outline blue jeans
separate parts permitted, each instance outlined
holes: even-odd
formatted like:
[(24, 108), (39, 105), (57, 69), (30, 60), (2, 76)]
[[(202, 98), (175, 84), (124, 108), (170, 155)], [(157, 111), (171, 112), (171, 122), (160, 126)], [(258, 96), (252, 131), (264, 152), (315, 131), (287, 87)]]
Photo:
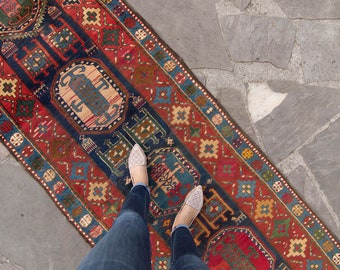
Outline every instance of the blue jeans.
[[(131, 190), (127, 197), (117, 218), (112, 227), (102, 240), (94, 247), (81, 263), (77, 270), (151, 270), (151, 249), (150, 238), (147, 223), (147, 218), (150, 201), (150, 195), (148, 189), (142, 185), (136, 185)], [(188, 228), (184, 226), (180, 226), (173, 231), (172, 238), (172, 255), (171, 262), (173, 270), (204, 270), (209, 269), (201, 260), (192, 236)]]

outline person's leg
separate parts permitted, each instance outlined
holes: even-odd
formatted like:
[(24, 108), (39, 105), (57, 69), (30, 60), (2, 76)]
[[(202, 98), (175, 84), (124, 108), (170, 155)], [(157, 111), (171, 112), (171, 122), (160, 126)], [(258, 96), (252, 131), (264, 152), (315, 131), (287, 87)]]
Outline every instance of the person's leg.
[(105, 270), (109, 269), (126, 270), (135, 270), (139, 269), (142, 270), (151, 269), (151, 254), (150, 239), (146, 221), (150, 199), (149, 191), (143, 185), (137, 185), (132, 188), (125, 201), (118, 217), (109, 231), (105, 236), (91, 251), (78, 268), (78, 270)]
[(193, 237), (189, 229), (186, 225), (176, 227), (172, 234), (172, 253), (171, 264), (173, 270), (204, 270), (209, 269), (202, 261), (196, 245), (193, 239)]
[(131, 151), (129, 158), (129, 169), (133, 184), (133, 186), (122, 206), (120, 213), (112, 227), (102, 240), (95, 246), (79, 266), (78, 270), (105, 270), (110, 269), (119, 270), (123, 269), (132, 270), (147, 270), (151, 269), (151, 255), (150, 238), (147, 223), (147, 217), (150, 201), (150, 193), (148, 187), (148, 179), (146, 167), (146, 157), (141, 148), (136, 144)]
[(181, 209), (177, 215), (174, 222), (172, 232), (172, 244), (171, 269), (176, 270), (207, 270), (208, 268), (201, 259), (197, 248), (192, 235), (189, 229), (189, 227), (200, 211), (203, 205), (203, 196), (202, 187), (198, 186), (191, 191), (187, 196), (185, 200)]

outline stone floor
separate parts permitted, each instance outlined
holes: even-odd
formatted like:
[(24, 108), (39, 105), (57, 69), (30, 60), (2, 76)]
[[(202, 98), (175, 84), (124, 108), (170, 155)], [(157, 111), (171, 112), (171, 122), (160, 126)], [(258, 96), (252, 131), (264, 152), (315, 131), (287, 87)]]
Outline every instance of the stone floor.
[[(336, 0), (193, 0), (170, 1), (160, 0), (128, 0), (135, 10), (143, 16), (169, 46), (179, 54), (201, 81), (226, 109), (241, 127), (278, 167), (301, 196), (339, 239), (340, 235), (340, 180), (340, 12), (340, 2)], [(51, 269), (74, 269), (90, 248), (42, 189), (9, 154), (0, 144), (0, 270), (19, 269)]]

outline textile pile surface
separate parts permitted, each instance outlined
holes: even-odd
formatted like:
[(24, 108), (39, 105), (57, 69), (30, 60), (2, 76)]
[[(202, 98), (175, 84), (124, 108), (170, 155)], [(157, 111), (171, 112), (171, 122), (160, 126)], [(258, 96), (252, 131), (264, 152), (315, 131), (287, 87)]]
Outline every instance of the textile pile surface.
[(64, 0), (49, 0), (23, 1), (13, 0), (0, 3), (0, 104), (0, 138), (12, 153), (41, 184), (69, 220), (91, 245), (95, 245), (111, 227), (131, 186), (126, 160), (134, 143), (141, 144), (147, 155), (151, 189), (150, 226), (154, 269), (169, 269), (170, 253), (169, 245), (172, 222), (188, 191), (198, 184), (204, 185), (205, 206), (194, 223), (192, 232), (206, 262), (211, 269), (338, 269), (340, 264), (339, 244), (319, 220), (291, 188), (287, 182), (261, 152), (247, 138), (190, 71), (142, 19), (121, 0), (96, 1)]

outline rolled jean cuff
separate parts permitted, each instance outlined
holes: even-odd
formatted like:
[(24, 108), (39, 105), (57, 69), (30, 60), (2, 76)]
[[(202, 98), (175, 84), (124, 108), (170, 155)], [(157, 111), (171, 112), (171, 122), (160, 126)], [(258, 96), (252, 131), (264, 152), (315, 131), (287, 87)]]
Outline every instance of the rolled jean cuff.
[(131, 188), (130, 192), (135, 188), (138, 186), (144, 186), (147, 190), (150, 195), (150, 189), (148, 185), (142, 183), (138, 183), (136, 184)]
[(171, 236), (177, 229), (181, 228), (185, 228), (189, 230), (190, 232), (189, 226), (188, 226), (185, 224), (182, 224), (175, 226), (171, 232)]

